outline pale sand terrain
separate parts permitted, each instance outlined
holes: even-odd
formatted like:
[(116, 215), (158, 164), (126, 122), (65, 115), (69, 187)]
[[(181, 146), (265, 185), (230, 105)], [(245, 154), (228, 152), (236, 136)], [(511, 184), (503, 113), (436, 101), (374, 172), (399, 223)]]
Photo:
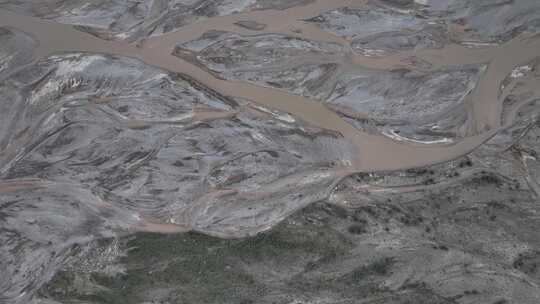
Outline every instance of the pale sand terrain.
[(0, 303), (539, 303), (540, 219), (539, 109), (540, 95), (540, 4), (536, 1), (287, 0), (22, 1), (0, 0), (0, 268), (6, 271), (0, 282)]

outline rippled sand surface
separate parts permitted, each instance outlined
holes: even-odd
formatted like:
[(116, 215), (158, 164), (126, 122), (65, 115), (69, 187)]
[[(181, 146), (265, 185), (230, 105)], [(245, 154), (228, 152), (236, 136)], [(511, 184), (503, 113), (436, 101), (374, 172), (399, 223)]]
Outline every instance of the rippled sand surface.
[(276, 0), (30, 1), (0, 0), (0, 270), (0, 303), (306, 303), (476, 303), (495, 304), (540, 303), (540, 217), (540, 143), (540, 2), (533, 0), (510, 1), (494, 0)]

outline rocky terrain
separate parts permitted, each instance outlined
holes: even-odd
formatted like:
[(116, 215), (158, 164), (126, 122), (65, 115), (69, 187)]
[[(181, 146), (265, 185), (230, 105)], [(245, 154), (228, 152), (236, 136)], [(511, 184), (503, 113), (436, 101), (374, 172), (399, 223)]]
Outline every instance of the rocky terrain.
[(0, 0), (0, 270), (0, 303), (48, 304), (69, 303), (279, 303), (288, 304), (373, 303), (534, 304), (540, 302), (540, 237), (540, 162), (540, 5), (537, 1), (341, 0), (214, 0), (19, 1)]

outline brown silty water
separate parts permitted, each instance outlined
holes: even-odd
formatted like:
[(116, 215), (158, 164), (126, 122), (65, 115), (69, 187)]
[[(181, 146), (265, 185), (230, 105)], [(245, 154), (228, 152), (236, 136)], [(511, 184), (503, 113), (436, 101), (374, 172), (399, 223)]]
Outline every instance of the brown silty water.
[(487, 63), (488, 68), (472, 94), (468, 97), (473, 115), (469, 125), (477, 134), (450, 145), (425, 145), (395, 141), (384, 136), (367, 134), (353, 127), (324, 105), (305, 98), (278, 90), (240, 82), (219, 79), (197, 66), (171, 54), (176, 44), (197, 38), (206, 31), (218, 29), (246, 33), (251, 32), (235, 26), (236, 22), (248, 19), (267, 25), (263, 32), (282, 33), (317, 41), (328, 41), (345, 45), (349, 42), (344, 39), (321, 30), (301, 20), (343, 6), (360, 7), (365, 3), (357, 1), (318, 1), (311, 4), (282, 11), (269, 10), (251, 12), (212, 18), (183, 27), (173, 32), (135, 43), (105, 41), (76, 30), (70, 26), (17, 15), (4, 11), (0, 12), (0, 25), (17, 28), (35, 37), (40, 43), (36, 58), (62, 52), (85, 52), (111, 54), (138, 58), (147, 64), (175, 72), (185, 74), (224, 95), (246, 99), (267, 107), (286, 112), (315, 126), (338, 132), (358, 147), (358, 159), (351, 167), (350, 171), (369, 171), (402, 169), (427, 165), (455, 158), (470, 151), (494, 134), (500, 124), (501, 104), (505, 96), (498, 96), (498, 89), (506, 76), (517, 66), (535, 58), (540, 48), (540, 38), (520, 36), (502, 45), (485, 48), (473, 49), (454, 44), (450, 44), (441, 49), (434, 49), (403, 52), (383, 58), (374, 58), (353, 54), (348, 59), (351, 63), (374, 69), (389, 70), (404, 66), (403, 60), (413, 55), (432, 64), (434, 68), (462, 64)]

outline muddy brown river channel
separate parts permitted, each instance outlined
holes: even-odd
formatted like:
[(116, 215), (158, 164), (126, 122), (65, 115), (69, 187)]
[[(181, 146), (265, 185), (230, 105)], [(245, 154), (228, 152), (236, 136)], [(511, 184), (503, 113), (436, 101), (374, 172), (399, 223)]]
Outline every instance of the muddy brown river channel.
[[(397, 141), (385, 136), (368, 134), (352, 126), (323, 104), (279, 90), (241, 82), (220, 79), (191, 63), (172, 54), (176, 45), (193, 39), (210, 30), (228, 30), (248, 34), (254, 34), (248, 30), (241, 30), (234, 24), (243, 20), (254, 20), (266, 25), (265, 32), (292, 35), (316, 41), (329, 41), (347, 46), (347, 41), (316, 28), (302, 20), (329, 10), (346, 6), (361, 7), (362, 1), (317, 1), (312, 4), (283, 11), (260, 11), (210, 18), (167, 34), (131, 43), (126, 42), (106, 41), (76, 30), (71, 26), (18, 15), (0, 9), (0, 25), (16, 28), (39, 40), (36, 59), (64, 52), (84, 52), (116, 55), (136, 58), (150, 65), (189, 76), (223, 95), (250, 100), (262, 106), (283, 111), (320, 128), (337, 132), (352, 143), (358, 150), (350, 171), (368, 171), (391, 170), (423, 166), (453, 159), (469, 152), (491, 137), (501, 125), (502, 102), (506, 96), (498, 93), (503, 81), (515, 67), (523, 65), (538, 56), (540, 37), (523, 35), (501, 45), (476, 48), (468, 48), (453, 44), (448, 45), (441, 49), (415, 52), (414, 56), (431, 64), (433, 68), (464, 64), (488, 64), (476, 88), (467, 96), (469, 115), (468, 128), (472, 129), (472, 134), (451, 144), (422, 144)], [(407, 67), (405, 59), (413, 55), (410, 51), (383, 58), (371, 58), (355, 54), (348, 54), (344, 60), (345, 64), (360, 65), (374, 69), (389, 70)]]

